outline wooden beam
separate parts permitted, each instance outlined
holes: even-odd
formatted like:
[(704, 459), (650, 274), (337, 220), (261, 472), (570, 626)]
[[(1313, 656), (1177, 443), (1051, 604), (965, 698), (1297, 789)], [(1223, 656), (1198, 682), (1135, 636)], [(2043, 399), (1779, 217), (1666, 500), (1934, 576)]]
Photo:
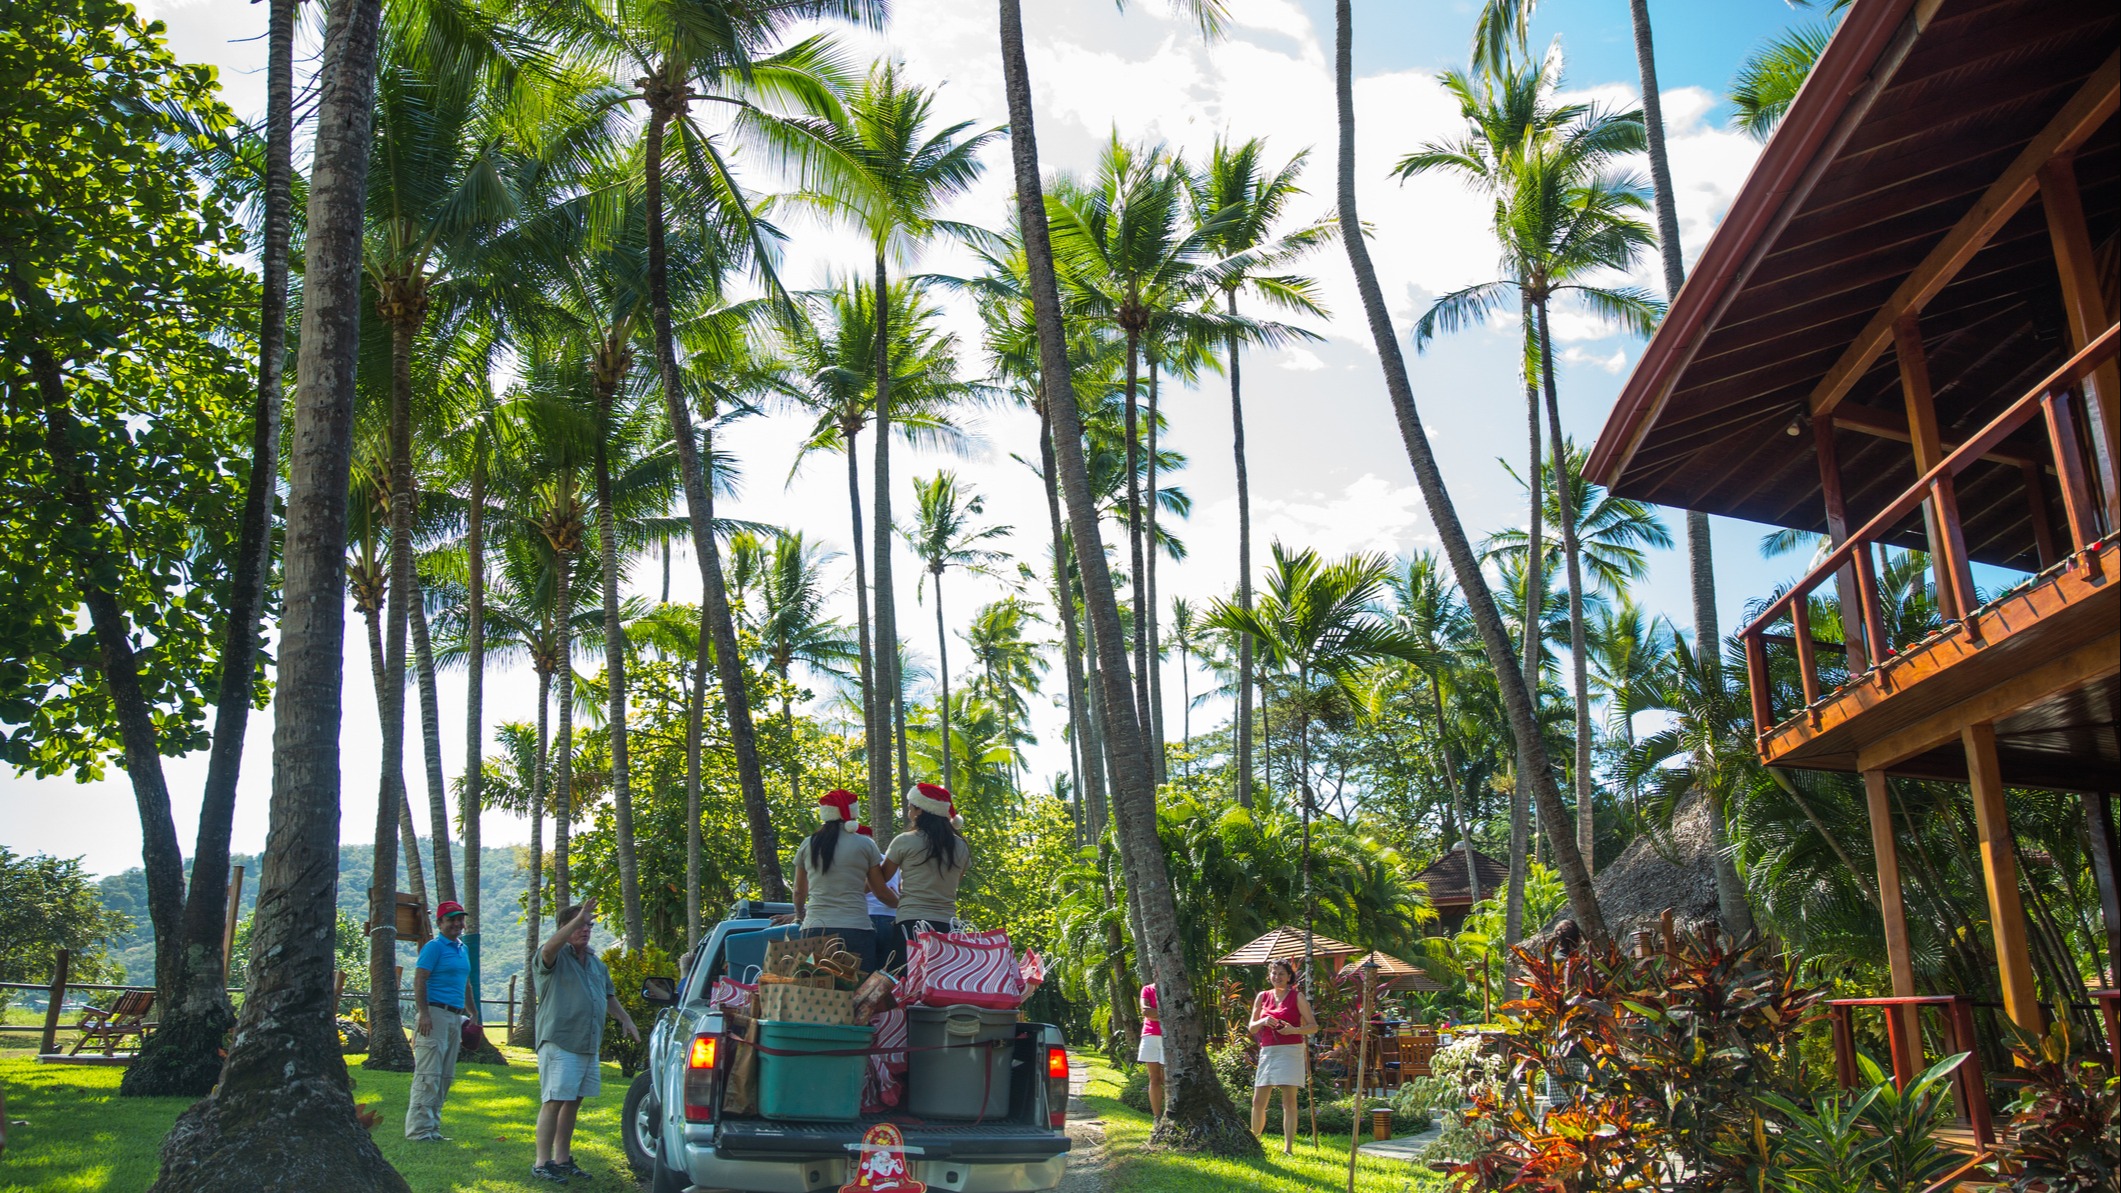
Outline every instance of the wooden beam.
[[(1916, 994), (1887, 777), (1881, 770), (1866, 770), (1863, 774), (1876, 865), (1879, 899), (1894, 997), (1911, 997)], [(1889, 1017), (1898, 1017), (1900, 1030), (1892, 1032), (1892, 1040), (1904, 1054), (1892, 1057), (1896, 1072), (1916, 1072), (1919, 1068), (1908, 1042), (1921, 1040), (1917, 1010), (1910, 1007), (1889, 1009)]]
[(2121, 637), (2110, 634), (1982, 692), (1978, 696), (1946, 708), (1858, 750), (1857, 765), (1864, 770), (1887, 771), (1916, 756), (1949, 742), (1970, 724), (2001, 719), (2021, 709), (2121, 670)]
[(2027, 928), (1998, 759), (1993, 722), (1979, 722), (1965, 727), (1960, 736), (1966, 753), (1994, 943), (2006, 1014), (2021, 1028), (2037, 1035), (2045, 1030), (2043, 1015), (2034, 984), (2027, 939)]
[[(1830, 544), (1836, 548), (1847, 540), (1848, 520), (1840, 468), (1833, 433), (1838, 420), (1831, 413), (1812, 420), (1816, 456)], [(1862, 615), (1864, 608), (1852, 565), (1839, 569), (1835, 577), (1837, 594), (1842, 612), (1847, 668), (1851, 675), (1868, 666), (1872, 656), (1862, 629), (1866, 620)]]
[[(2106, 973), (2109, 986), (2121, 986), (2121, 877), (2117, 877), (2117, 864), (2121, 864), (2121, 842), (2117, 842), (2117, 836), (2112, 799), (2108, 792), (2087, 793), (2084, 798), (2092, 866), (2102, 909), (2106, 947)], [(2121, 1039), (2109, 1042), (2121, 1048)]]
[[(1888, 412), (1851, 404), (1843, 404), (1822, 418), (1832, 417), (1835, 426), (1883, 439), (1911, 444), (1912, 438), (1905, 420)], [(2048, 462), (2044, 459), (2005, 450), (1996, 450), (1984, 454), (1983, 459), (2009, 466), (2048, 469)], [(1944, 454), (1949, 455), (1961, 446), (1961, 442), (1940, 438), (1939, 445)]]
[[(1918, 478), (1927, 474), (1945, 459), (1937, 424), (1931, 381), (1917, 315), (1910, 313), (1893, 322), (1892, 333)], [(1934, 490), (1923, 506), (1928, 547), (1935, 579), (1939, 613), (1946, 622), (1959, 620), (1968, 609), (1959, 599), (1960, 588), (1954, 575), (1951, 544), (1956, 528), (1947, 524), (1945, 505)]]
[(1847, 348), (1810, 395), (1807, 404), (1814, 415), (1833, 411), (1894, 337), (1894, 326), (1905, 316), (1916, 313), (1942, 290), (2037, 191), (2039, 170), (2057, 156), (2069, 154), (2091, 137), (2121, 104), (2121, 53), (2109, 55), (2041, 132), (2035, 136), (1975, 204), (1908, 276)]
[[(2040, 192), (2059, 274), (2072, 347), (2079, 348), (2097, 338), (2114, 320), (2101, 289), (2072, 155), (2061, 155), (2045, 164), (2039, 174)], [(2116, 461), (2121, 459), (2121, 442), (2115, 437), (2121, 428), (2121, 367), (2111, 360), (2094, 372), (2086, 389), (2088, 417), (2096, 450), (2093, 466), (2106, 493), (2109, 525), (2121, 525), (2121, 504), (2117, 504)]]
[(2060, 561), (2061, 555), (2054, 533), (2050, 509), (2046, 494), (2044, 471), (2029, 461), (2020, 468), (2028, 506), (2028, 516), (2032, 527), (2038, 566), (2043, 571)]

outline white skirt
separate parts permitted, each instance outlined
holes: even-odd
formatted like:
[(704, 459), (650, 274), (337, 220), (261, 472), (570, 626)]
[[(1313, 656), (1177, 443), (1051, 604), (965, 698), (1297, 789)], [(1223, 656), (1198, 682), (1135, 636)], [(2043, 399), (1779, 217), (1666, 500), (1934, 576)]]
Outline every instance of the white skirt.
[(1164, 1064), (1163, 1040), (1161, 1035), (1145, 1035), (1141, 1037), (1137, 1055), (1137, 1062)]
[(1262, 1046), (1255, 1078), (1255, 1087), (1302, 1086), (1306, 1075), (1306, 1045), (1294, 1044)]

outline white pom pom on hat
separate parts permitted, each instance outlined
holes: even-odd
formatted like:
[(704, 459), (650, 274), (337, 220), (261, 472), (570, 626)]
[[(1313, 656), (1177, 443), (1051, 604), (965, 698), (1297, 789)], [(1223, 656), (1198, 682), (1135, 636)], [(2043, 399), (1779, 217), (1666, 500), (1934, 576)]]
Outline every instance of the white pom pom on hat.
[(842, 789), (835, 789), (818, 799), (818, 813), (822, 821), (838, 821), (852, 829), (859, 819), (855, 810), (858, 800), (853, 794)]

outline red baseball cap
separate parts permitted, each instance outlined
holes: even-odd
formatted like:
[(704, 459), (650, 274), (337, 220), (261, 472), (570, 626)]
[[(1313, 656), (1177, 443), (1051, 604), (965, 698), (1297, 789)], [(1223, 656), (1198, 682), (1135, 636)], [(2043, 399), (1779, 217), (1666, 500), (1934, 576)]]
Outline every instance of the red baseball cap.
[(452, 916), (467, 915), (467, 911), (459, 902), (452, 900), (446, 900), (439, 904), (434, 915), (438, 921)]

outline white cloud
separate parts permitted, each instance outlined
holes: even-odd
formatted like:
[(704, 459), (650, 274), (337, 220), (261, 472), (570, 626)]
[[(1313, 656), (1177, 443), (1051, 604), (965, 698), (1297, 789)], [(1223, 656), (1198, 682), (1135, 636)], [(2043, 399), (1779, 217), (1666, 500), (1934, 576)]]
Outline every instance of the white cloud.
[(1289, 348), (1282, 352), (1279, 367), (1286, 370), (1304, 372), (1323, 370), (1327, 367), (1324, 361), (1308, 349), (1300, 348)]
[(1560, 358), (1564, 363), (1579, 364), (1586, 364), (1600, 369), (1609, 374), (1619, 375), (1626, 366), (1629, 356), (1624, 348), (1616, 348), (1610, 356), (1601, 357), (1590, 351), (1579, 347), (1572, 346), (1560, 352)]

